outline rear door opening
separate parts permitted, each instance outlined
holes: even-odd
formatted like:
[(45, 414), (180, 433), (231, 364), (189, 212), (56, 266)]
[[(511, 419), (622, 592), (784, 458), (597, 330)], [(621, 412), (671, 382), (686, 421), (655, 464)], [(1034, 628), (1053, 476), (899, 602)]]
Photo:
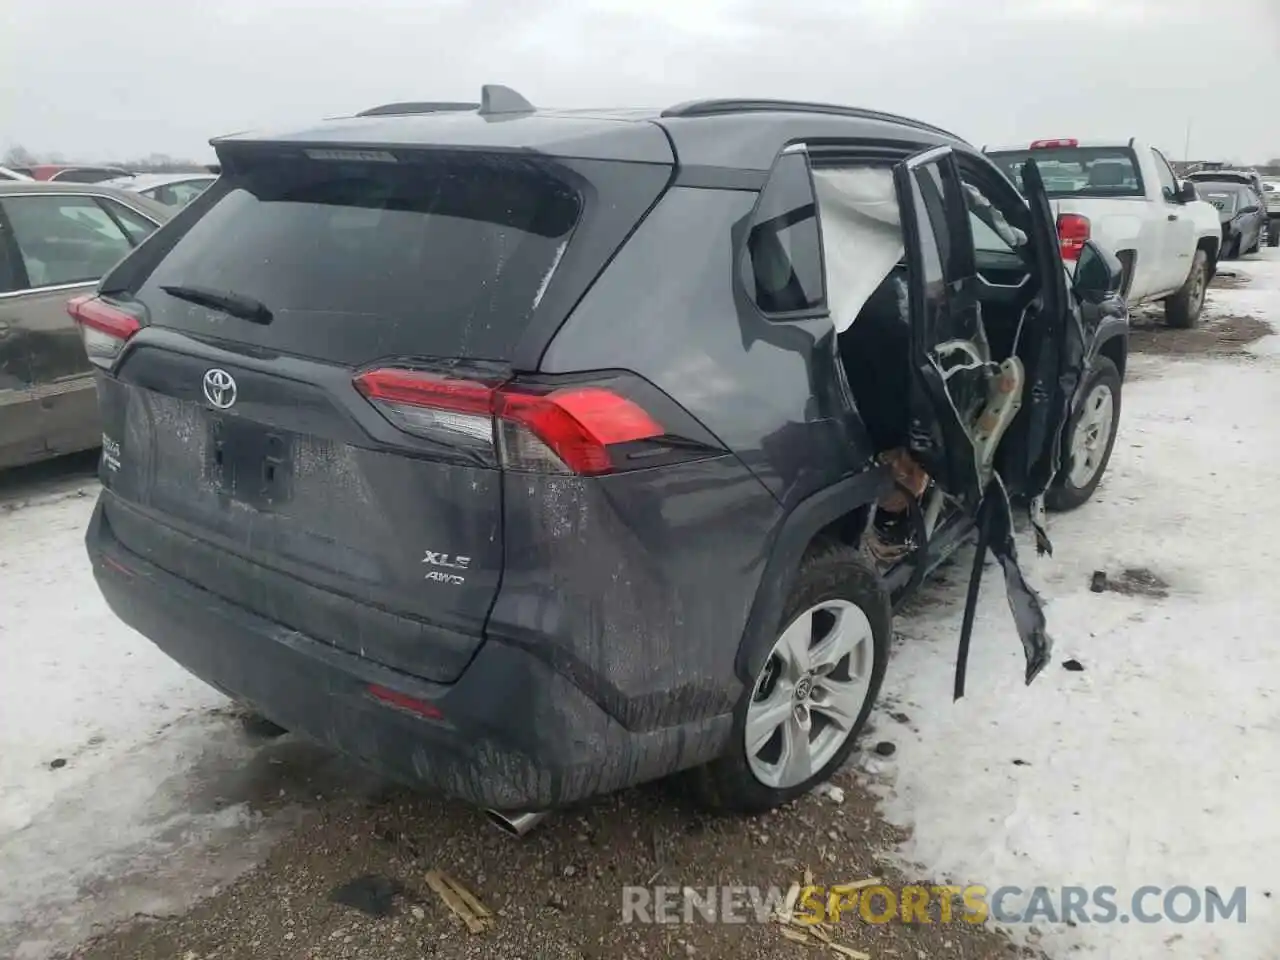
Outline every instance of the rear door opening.
[(607, 471), (610, 444), (648, 441), (662, 431), (609, 384), (512, 392), (512, 359), (575, 238), (587, 229), (596, 207), (646, 209), (665, 183), (665, 174), (641, 179), (653, 192), (640, 203), (618, 204), (583, 176), (601, 165), (504, 154), (276, 149), (223, 157), (223, 178), (185, 211), (177, 228), (105, 280), (100, 298), (73, 307), (94, 362), (111, 372), (103, 388), (104, 424), (114, 456), (104, 463), (107, 523), (123, 546), (167, 570), (286, 626), (421, 677), (446, 683), (457, 677), (479, 644), (504, 569), (500, 462), (508, 454), (530, 470)]

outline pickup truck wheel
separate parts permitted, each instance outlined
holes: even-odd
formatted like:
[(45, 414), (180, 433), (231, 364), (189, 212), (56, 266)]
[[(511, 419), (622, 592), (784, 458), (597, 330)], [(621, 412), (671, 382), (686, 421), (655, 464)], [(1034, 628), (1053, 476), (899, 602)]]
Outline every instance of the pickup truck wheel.
[(734, 713), (733, 732), (726, 755), (690, 773), (690, 783), (700, 802), (713, 809), (745, 813), (765, 812), (794, 799), (830, 777), (848, 757), (878, 695), (888, 661), (892, 616), (889, 598), (878, 577), (855, 547), (838, 545), (810, 554), (801, 565), (776, 637), (758, 676), (744, 691)]
[(1165, 299), (1166, 320), (1169, 326), (1181, 329), (1193, 328), (1199, 320), (1202, 310), (1208, 282), (1208, 257), (1205, 251), (1197, 249), (1187, 279), (1177, 293)]
[(1121, 405), (1121, 377), (1114, 363), (1108, 357), (1097, 357), (1093, 370), (1081, 391), (1082, 400), (1070, 419), (1064, 440), (1064, 460), (1059, 474), (1045, 496), (1046, 507), (1056, 511), (1065, 511), (1077, 508), (1089, 500), (1096, 490), (1107, 468), (1116, 437)]

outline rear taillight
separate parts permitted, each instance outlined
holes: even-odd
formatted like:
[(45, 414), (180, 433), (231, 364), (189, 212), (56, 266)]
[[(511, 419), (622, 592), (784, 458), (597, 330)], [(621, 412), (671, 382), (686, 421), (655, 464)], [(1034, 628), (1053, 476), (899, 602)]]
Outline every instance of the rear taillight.
[(1044, 139), (1033, 141), (1030, 145), (1030, 149), (1078, 148), (1078, 140), (1073, 138), (1060, 138), (1058, 139)]
[(1091, 236), (1091, 226), (1088, 218), (1077, 214), (1060, 214), (1057, 220), (1058, 233), (1060, 242), (1061, 255), (1064, 260), (1071, 261), (1077, 260), (1086, 242)]
[(78, 323), (89, 362), (105, 369), (110, 368), (119, 356), (128, 340), (140, 329), (140, 323), (136, 317), (91, 295), (72, 298), (67, 305), (68, 314)]
[(576, 385), (554, 388), (507, 383), (499, 384), (402, 369), (378, 369), (358, 375), (353, 384), (391, 423), (409, 434), (446, 443), (485, 449), (504, 467), (534, 472), (571, 473), (592, 476), (615, 471), (615, 447), (664, 437), (668, 431), (637, 402), (600, 385)]

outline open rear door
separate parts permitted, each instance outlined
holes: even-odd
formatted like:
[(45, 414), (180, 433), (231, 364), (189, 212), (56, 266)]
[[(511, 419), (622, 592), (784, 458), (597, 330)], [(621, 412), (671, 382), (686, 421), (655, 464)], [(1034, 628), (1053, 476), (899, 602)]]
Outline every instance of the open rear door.
[[(1014, 422), (1023, 424), (1012, 446), (1024, 452), (1013, 458), (1022, 487), (1046, 470), (1051, 480), (1055, 466), (1041, 462), (1062, 429), (1058, 417), (1062, 385), (1056, 383), (1066, 303), (1065, 279), (1057, 250), (1055, 229), (1037, 172), (1035, 181), (1043, 206), (1032, 213), (1036, 264), (1045, 268), (1044, 287), (1032, 330), (1023, 330), (1031, 340), (1019, 346), (1017, 359), (993, 364), (976, 294), (976, 268), (968, 202), (953, 149), (937, 148), (916, 155), (894, 169), (910, 275), (912, 342), (911, 451), (939, 485), (975, 519), (978, 536), (957, 657), (955, 697), (963, 696), (966, 661), (986, 553), (989, 549), (1001, 563), (1010, 607), (1025, 650), (1027, 683), (1045, 667), (1051, 648), (1040, 599), (1022, 575), (1017, 560), (1009, 495), (1001, 470), (1004, 454), (993, 463), (985, 451), (980, 420), (991, 408), (993, 385), (1008, 376), (1009, 391), (1032, 399), (1034, 410), (1021, 410)], [(1036, 378), (1025, 379), (1019, 366), (1031, 358)]]
[(986, 401), (989, 353), (974, 293), (976, 273), (972, 235), (964, 193), (953, 151), (949, 148), (935, 148), (915, 156), (895, 168), (895, 183), (899, 199), (910, 281), (911, 349), (910, 440), (911, 452), (941, 488), (971, 512), (975, 512), (983, 494), (978, 459), (969, 429)]

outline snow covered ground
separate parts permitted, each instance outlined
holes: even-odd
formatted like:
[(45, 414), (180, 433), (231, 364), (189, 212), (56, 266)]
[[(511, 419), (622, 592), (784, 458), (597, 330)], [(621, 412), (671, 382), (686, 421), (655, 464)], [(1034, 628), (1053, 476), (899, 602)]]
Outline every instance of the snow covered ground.
[(97, 484), (85, 483), (34, 502), (0, 504), (0, 818), (0, 956), (36, 960), (126, 916), (176, 911), (251, 866), (298, 812), (287, 808), (266, 819), (249, 801), (265, 788), (252, 760), (264, 750), (225, 709), (226, 700), (187, 673), (110, 614), (93, 581), (82, 543)]
[[(1280, 639), (1280, 522), (1270, 500), (1280, 485), (1280, 358), (1269, 336), (1248, 357), (1186, 360), (1135, 355), (1126, 387), (1120, 431), (1110, 468), (1094, 502), (1073, 513), (1050, 517), (1055, 556), (1037, 559), (1029, 542), (1019, 543), (1025, 571), (1045, 597), (1055, 661), (1029, 688), (1022, 683), (1023, 657), (995, 568), (987, 568), (968, 674), (967, 697), (953, 705), (950, 696), (966, 566), (955, 567), (948, 585), (934, 585), (912, 615), (899, 619), (900, 641), (886, 681), (886, 695), (911, 721), (894, 761), (873, 767), (889, 818), (913, 831), (903, 857), (952, 882), (1023, 888), (1112, 885), (1121, 914), (1142, 886), (1247, 887), (1247, 923), (1038, 924), (1039, 937), (1022, 925), (1010, 931), (1059, 957), (1273, 960), (1280, 952), (1280, 880)], [(1268, 250), (1265, 258), (1227, 266), (1253, 282), (1212, 292), (1206, 317), (1249, 314), (1280, 324), (1280, 257)], [(1168, 587), (1131, 595), (1089, 591), (1094, 570), (1117, 577), (1126, 567), (1151, 572)], [(1071, 657), (1085, 668), (1073, 673), (1060, 665)], [(1148, 911), (1161, 909), (1159, 897), (1143, 902)]]

